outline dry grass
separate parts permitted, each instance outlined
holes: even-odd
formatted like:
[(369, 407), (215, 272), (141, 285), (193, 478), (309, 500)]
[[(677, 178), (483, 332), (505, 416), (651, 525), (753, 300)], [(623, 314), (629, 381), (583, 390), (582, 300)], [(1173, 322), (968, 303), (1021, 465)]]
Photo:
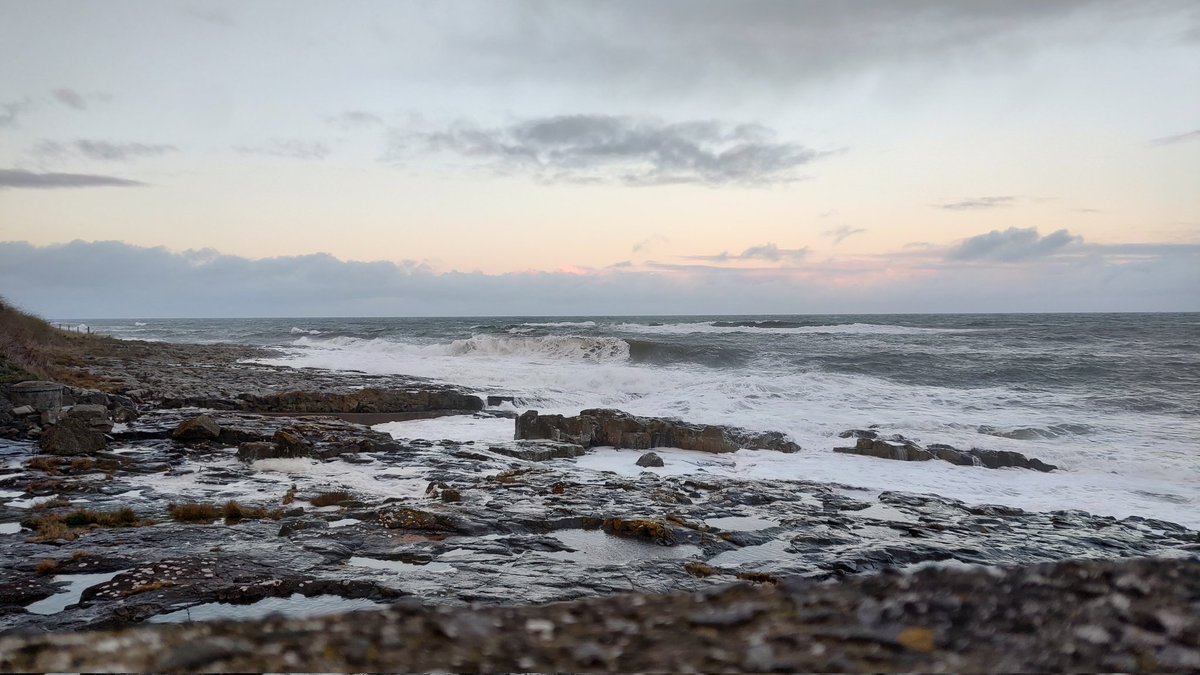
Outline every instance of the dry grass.
[(245, 520), (269, 519), (276, 520), (282, 518), (282, 510), (278, 509), (271, 510), (261, 507), (247, 507), (243, 506), (237, 502), (231, 500), (224, 505), (223, 512), (226, 524), (231, 524)]
[(70, 527), (75, 528), (87, 527), (94, 525), (102, 527), (131, 527), (142, 524), (135, 511), (127, 506), (113, 511), (94, 511), (87, 509), (78, 509), (62, 517), (64, 523)]
[(59, 470), (66, 461), (64, 458), (53, 456), (39, 455), (33, 457), (24, 464), (26, 468), (32, 470), (38, 470), (50, 475), (59, 475)]
[(71, 461), (70, 467), (73, 472), (86, 472), (96, 468), (96, 463), (93, 459), (87, 458), (76, 458)]
[(179, 504), (172, 503), (168, 505), (168, 514), (175, 520), (181, 522), (192, 522), (203, 521), (210, 522), (217, 519), (221, 513), (216, 505), (205, 503), (190, 502)]
[(243, 506), (237, 501), (232, 500), (220, 507), (214, 504), (194, 502), (168, 505), (168, 513), (174, 520), (182, 522), (210, 522), (223, 517), (226, 524), (233, 524), (245, 520), (271, 519), (276, 521), (282, 517), (282, 510)]
[(322, 493), (310, 500), (310, 503), (315, 507), (321, 507), (339, 504), (353, 499), (353, 495), (346, 491), (332, 491)]
[(757, 572), (743, 572), (737, 574), (735, 578), (756, 583), (762, 583), (777, 584), (779, 580), (773, 575), (767, 573)]
[(60, 561), (53, 559), (44, 559), (38, 563), (35, 569), (36, 573), (40, 575), (49, 575), (57, 571), (60, 565)]
[(89, 348), (109, 338), (60, 330), (38, 317), (15, 308), (0, 297), (0, 383), (9, 383), (27, 380), (44, 379), (93, 388), (104, 388), (104, 383), (97, 381), (95, 377), (77, 371), (71, 366), (81, 363), (83, 355)]
[(53, 499), (35, 504), (31, 508), (32, 511), (44, 511), (52, 509), (66, 507), (70, 506), (71, 501), (61, 496), (55, 496)]
[(59, 541), (72, 541), (78, 537), (78, 532), (67, 525), (60, 516), (49, 515), (34, 519), (28, 523), (36, 531), (36, 535), (28, 539), (28, 543), (41, 543)]
[(295, 485), (294, 485), (288, 489), (284, 495), (281, 503), (284, 505), (289, 505), (295, 503), (296, 494), (297, 490)]

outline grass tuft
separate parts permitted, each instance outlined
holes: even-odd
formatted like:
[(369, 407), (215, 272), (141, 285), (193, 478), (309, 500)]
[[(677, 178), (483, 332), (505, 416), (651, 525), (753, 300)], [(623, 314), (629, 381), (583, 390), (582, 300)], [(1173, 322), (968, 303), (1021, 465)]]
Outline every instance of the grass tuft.
[(178, 504), (172, 503), (168, 505), (168, 514), (175, 520), (181, 522), (192, 522), (203, 521), (210, 522), (217, 519), (220, 515), (219, 509), (214, 504), (192, 502)]

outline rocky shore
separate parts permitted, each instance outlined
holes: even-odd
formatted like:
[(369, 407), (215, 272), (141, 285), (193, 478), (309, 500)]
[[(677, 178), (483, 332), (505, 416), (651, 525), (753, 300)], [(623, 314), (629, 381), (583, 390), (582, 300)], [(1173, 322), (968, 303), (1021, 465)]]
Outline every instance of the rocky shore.
[(1200, 667), (1200, 566), (1193, 560), (1140, 560), (1124, 562), (1072, 562), (1012, 568), (962, 570), (929, 568), (912, 574), (889, 573), (824, 584), (791, 577), (777, 584), (723, 586), (696, 593), (658, 596), (628, 595), (522, 607), (434, 607), (406, 601), (380, 612), (307, 619), (272, 619), (254, 624), (219, 622), (25, 638), (0, 638), (0, 667), (7, 671), (263, 672), (282, 667), (301, 672), (392, 671), (542, 672), (619, 671), (729, 672), (814, 671), (1034, 672), (1039, 671), (1193, 671)]
[[(82, 386), (0, 385), (0, 633), (0, 665), (6, 669), (235, 670), (279, 668), (308, 669), (865, 669), (1178, 668), (1196, 658), (1196, 570), (1200, 535), (1179, 525), (1143, 518), (1117, 519), (1075, 511), (1039, 512), (807, 481), (750, 481), (704, 476), (704, 465), (739, 447), (790, 453), (799, 448), (782, 435), (588, 409), (575, 418), (514, 412), (505, 402), (418, 379), (276, 367), (253, 363), (263, 350), (219, 345), (169, 345), (99, 340), (72, 366)], [(1040, 461), (914, 443), (865, 430), (847, 432), (858, 454), (1049, 470)], [(474, 425), (510, 425), (513, 440), (490, 442), (456, 440), (372, 429), (364, 425), (453, 414)], [(254, 619), (275, 609), (306, 616), (359, 609), (387, 610), (379, 621), (330, 618), (124, 630), (134, 624), (205, 618)], [(701, 470), (684, 475), (638, 470), (664, 463), (642, 452), (661, 447), (686, 447)], [(1035, 567), (1069, 559), (1147, 558), (1152, 560)], [(1103, 618), (1096, 602), (1113, 595), (1128, 611)], [(629, 470), (615, 473), (579, 465), (588, 454)], [(1001, 582), (1029, 593), (999, 600), (991, 587)], [(1097, 645), (1110, 641), (1123, 646), (1107, 662)], [(125, 632), (84, 637), (62, 632), (99, 629)], [(1082, 609), (1067, 611), (1062, 604), (1079, 596)], [(350, 626), (373, 626), (356, 638)], [(403, 650), (418, 638), (428, 648)]]

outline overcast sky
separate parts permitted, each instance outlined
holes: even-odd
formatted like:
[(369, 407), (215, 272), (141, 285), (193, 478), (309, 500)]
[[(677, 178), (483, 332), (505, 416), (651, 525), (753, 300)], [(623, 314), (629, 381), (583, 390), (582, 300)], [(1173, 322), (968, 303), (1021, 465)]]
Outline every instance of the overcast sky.
[(51, 317), (724, 313), (1200, 310), (1200, 4), (1193, 0), (780, 2), (508, 2), (118, 1), (0, 2), (0, 295)]

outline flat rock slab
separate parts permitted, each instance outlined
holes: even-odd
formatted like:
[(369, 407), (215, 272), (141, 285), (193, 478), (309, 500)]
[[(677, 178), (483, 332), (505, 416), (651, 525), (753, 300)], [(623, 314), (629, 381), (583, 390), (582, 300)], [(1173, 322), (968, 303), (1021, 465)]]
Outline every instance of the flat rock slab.
[(1200, 562), (1193, 560), (1135, 560), (1122, 562), (1071, 562), (998, 569), (928, 568), (915, 573), (853, 578), (833, 585), (787, 579), (776, 585), (736, 585), (699, 593), (660, 596), (628, 595), (526, 607), (456, 608), (409, 605), (376, 612), (307, 619), (269, 619), (259, 622), (220, 622), (133, 628), (120, 631), (0, 638), (0, 668), (9, 671), (271, 672), (550, 671), (920, 671), (945, 672), (1194, 670), (1200, 667)]
[(711, 453), (734, 452), (740, 448), (777, 451), (789, 453), (798, 451), (800, 447), (783, 434), (776, 432), (753, 432), (735, 427), (694, 424), (668, 418), (639, 417), (613, 409), (588, 409), (573, 417), (558, 415), (542, 415), (532, 410), (521, 414), (516, 421), (515, 438), (519, 440), (552, 440), (576, 444), (584, 447), (607, 446), (648, 450), (657, 447), (673, 447)]

